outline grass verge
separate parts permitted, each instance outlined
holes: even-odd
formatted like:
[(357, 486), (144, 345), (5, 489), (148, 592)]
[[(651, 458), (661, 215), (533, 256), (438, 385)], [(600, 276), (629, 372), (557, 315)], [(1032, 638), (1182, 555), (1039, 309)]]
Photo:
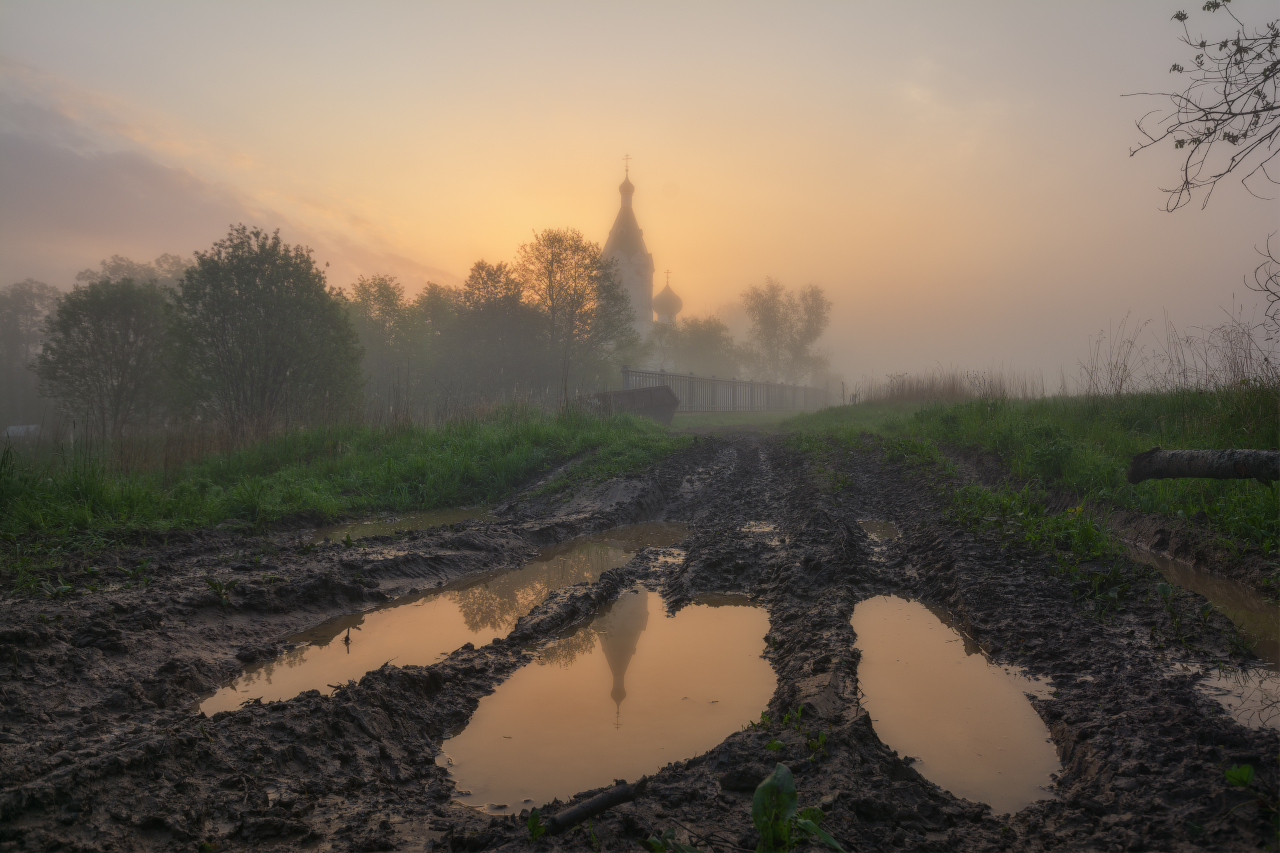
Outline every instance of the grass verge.
[(1221, 390), (1134, 394), (1107, 398), (977, 399), (949, 405), (926, 405), (913, 412), (896, 415), (885, 412), (882, 404), (841, 407), (793, 419), (789, 424), (802, 433), (850, 442), (862, 431), (944, 445), (975, 447), (994, 452), (1017, 479), (1036, 488), (1068, 489), (1081, 505), (1104, 504), (1170, 516), (1195, 518), (1210, 525), (1223, 545), (1235, 550), (1254, 550), (1274, 555), (1280, 545), (1280, 484), (1265, 485), (1245, 480), (1162, 480), (1129, 485), (1124, 478), (1131, 456), (1154, 447), (1206, 449), (1240, 447), (1275, 449), (1280, 431), (1280, 405), (1275, 388), (1256, 384), (1243, 384)]
[(626, 415), (603, 419), (574, 411), (551, 416), (511, 406), (482, 419), (429, 427), (408, 426), (386, 429), (363, 426), (332, 427), (288, 433), (233, 452), (214, 454), (189, 464), (167, 479), (160, 472), (124, 473), (95, 457), (61, 457), (39, 463), (22, 458), (6, 447), (0, 467), (0, 540), (4, 570), (12, 583), (16, 574), (55, 562), (69, 551), (91, 551), (114, 544), (130, 532), (205, 527), (231, 520), (260, 530), (294, 516), (324, 520), (373, 512), (423, 510), (494, 501), (551, 466), (583, 454), (589, 454), (573, 473), (574, 481), (601, 479), (642, 467), (685, 445), (691, 439), (672, 435), (653, 422)]

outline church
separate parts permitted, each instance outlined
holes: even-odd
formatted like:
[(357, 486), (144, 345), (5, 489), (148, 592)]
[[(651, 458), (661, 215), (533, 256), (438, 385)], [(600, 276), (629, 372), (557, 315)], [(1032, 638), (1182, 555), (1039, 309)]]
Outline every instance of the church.
[(657, 322), (674, 324), (677, 315), (682, 307), (682, 301), (671, 288), (669, 282), (663, 290), (655, 296), (653, 291), (655, 266), (652, 255), (647, 249), (633, 207), (634, 185), (629, 181), (629, 163), (620, 188), (621, 206), (603, 249), (603, 257), (614, 259), (624, 291), (628, 294), (635, 313), (634, 327), (642, 337), (648, 337), (652, 332), (657, 312)]

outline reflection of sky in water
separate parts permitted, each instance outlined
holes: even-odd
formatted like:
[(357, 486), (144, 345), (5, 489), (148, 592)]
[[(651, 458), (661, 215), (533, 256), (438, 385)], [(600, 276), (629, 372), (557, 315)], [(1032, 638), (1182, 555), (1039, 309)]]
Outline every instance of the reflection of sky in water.
[(440, 763), (449, 765), (463, 802), (508, 813), (610, 783), (616, 778), (634, 780), (671, 762), (704, 752), (762, 713), (777, 684), (773, 670), (761, 656), (768, 615), (741, 597), (701, 599), (669, 618), (658, 594), (639, 588), (623, 595), (589, 625), (545, 647), (536, 666), (523, 667), (482, 701), (464, 729), (446, 743)]
[(1280, 728), (1280, 673), (1273, 668), (1260, 666), (1247, 667), (1227, 667), (1209, 670), (1205, 677), (1198, 682), (1198, 689), (1218, 701), (1236, 721), (1250, 728)]
[(313, 688), (329, 694), (332, 685), (356, 679), (386, 663), (424, 665), (434, 662), (468, 642), (480, 645), (507, 634), (519, 619), (557, 588), (596, 580), (604, 571), (624, 565), (643, 547), (668, 545), (685, 539), (687, 527), (681, 524), (651, 523), (626, 527), (544, 549), (536, 559), (517, 570), (468, 581), (458, 588), (433, 591), (398, 600), (389, 607), (335, 618), (288, 638), (286, 642), (302, 644), (267, 662), (247, 668), (241, 677), (200, 704), (206, 714), (233, 709), (247, 699), (258, 697), (265, 701), (286, 699)]
[(940, 618), (946, 612), (889, 595), (857, 603), (851, 621), (862, 656), (858, 668), (859, 686), (879, 738), (900, 753), (918, 758), (915, 768), (929, 780), (959, 796), (990, 804), (996, 814), (1015, 812), (1035, 801), (1049, 797), (1050, 774), (1062, 769), (1045, 725), (1024, 694), (1044, 691), (1044, 686), (1015, 672), (989, 664), (975, 644)]
[(1232, 621), (1253, 644), (1255, 654), (1275, 667), (1280, 666), (1280, 609), (1270, 603), (1257, 591), (1239, 582), (1198, 569), (1185, 562), (1171, 559), (1142, 549), (1131, 547), (1129, 553), (1132, 558), (1157, 568), (1168, 582), (1203, 596)]
[(1200, 682), (1200, 689), (1221, 703), (1239, 723), (1254, 728), (1280, 728), (1280, 609), (1268, 602), (1263, 595), (1251, 587), (1182, 562), (1135, 547), (1129, 547), (1129, 554), (1134, 560), (1156, 567), (1169, 583), (1201, 595), (1232, 621), (1255, 653), (1266, 664), (1214, 671)]
[(895, 524), (889, 521), (875, 520), (865, 520), (857, 522), (871, 538), (878, 540), (888, 540), (898, 538), (899, 532)]

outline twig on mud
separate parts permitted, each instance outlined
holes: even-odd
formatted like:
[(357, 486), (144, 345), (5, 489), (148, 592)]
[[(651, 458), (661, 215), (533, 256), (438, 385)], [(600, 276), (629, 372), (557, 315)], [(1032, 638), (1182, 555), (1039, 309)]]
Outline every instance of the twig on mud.
[(714, 846), (720, 846), (727, 847), (734, 850), (745, 851), (748, 853), (754, 853), (753, 848), (745, 848), (724, 839), (718, 832), (714, 832), (707, 834), (698, 833), (678, 821), (673, 820), (672, 823), (686, 831), (695, 844), (705, 843)]

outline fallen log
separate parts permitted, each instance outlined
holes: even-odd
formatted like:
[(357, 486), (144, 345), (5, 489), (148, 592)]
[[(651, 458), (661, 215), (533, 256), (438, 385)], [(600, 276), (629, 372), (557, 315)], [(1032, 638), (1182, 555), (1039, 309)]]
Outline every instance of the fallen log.
[(586, 820), (624, 803), (630, 802), (643, 793), (648, 784), (648, 776), (642, 778), (632, 785), (622, 784), (616, 786), (548, 818), (545, 824), (547, 835), (559, 835)]
[(1157, 446), (1132, 458), (1128, 473), (1128, 483), (1135, 484), (1150, 479), (1189, 478), (1234, 479), (1255, 479), (1266, 485), (1280, 479), (1280, 451), (1243, 449), (1211, 450), (1164, 450)]

